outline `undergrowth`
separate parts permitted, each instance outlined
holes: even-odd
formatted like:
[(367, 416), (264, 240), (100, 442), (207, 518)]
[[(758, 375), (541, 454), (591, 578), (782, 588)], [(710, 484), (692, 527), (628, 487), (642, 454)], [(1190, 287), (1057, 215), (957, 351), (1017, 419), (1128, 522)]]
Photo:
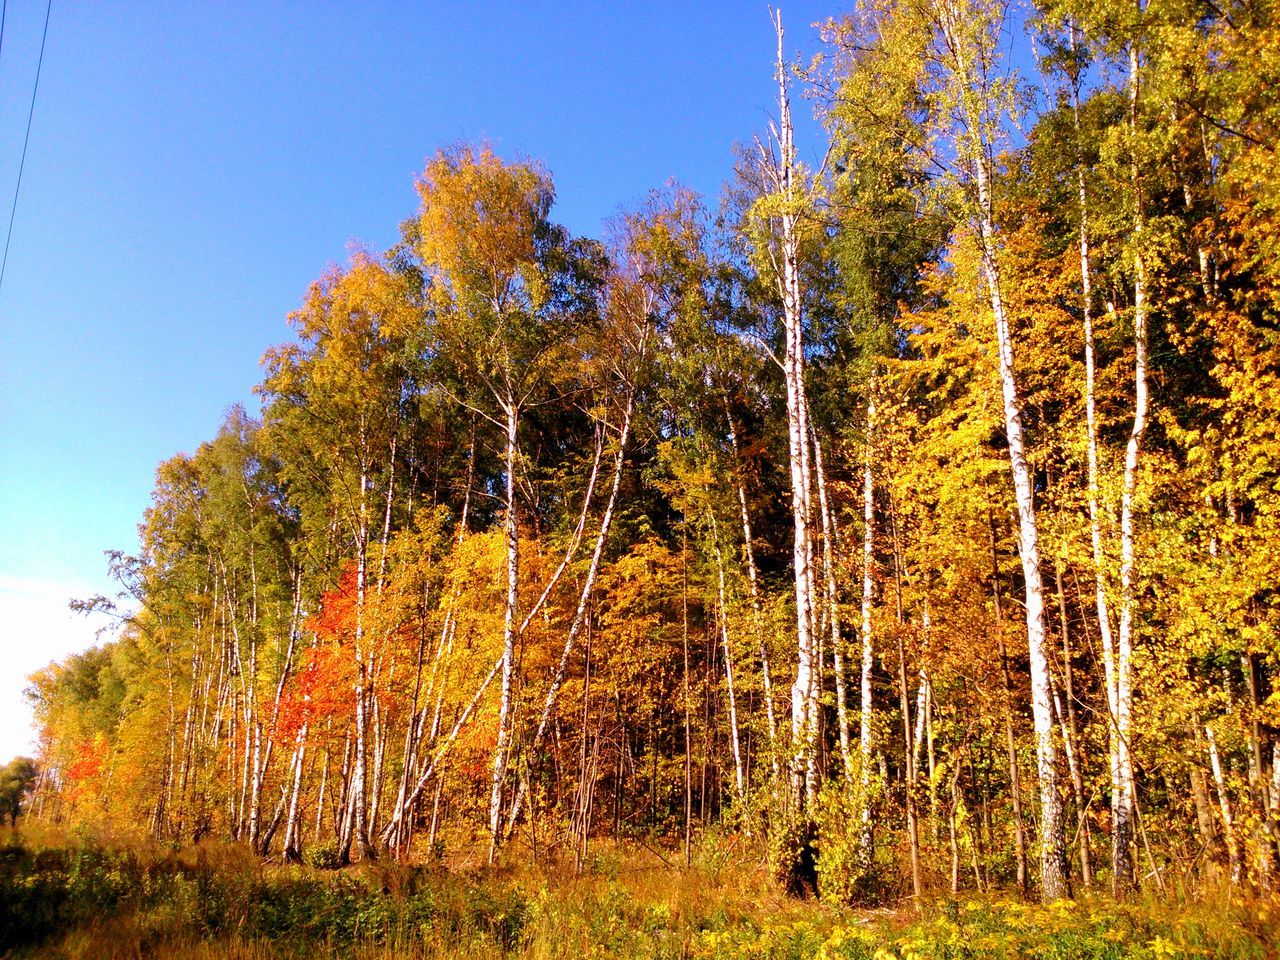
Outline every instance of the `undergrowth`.
[(306, 957), (363, 960), (512, 957), (534, 960), (587, 957), (788, 960), (957, 960), (972, 958), (1068, 960), (1203, 958), (1258, 960), (1280, 956), (1280, 906), (1273, 900), (1174, 897), (1121, 904), (1102, 898), (1043, 906), (994, 897), (937, 900), (914, 908), (850, 911), (785, 895), (763, 860), (696, 857), (687, 869), (650, 847), (603, 849), (578, 874), (567, 866), (523, 864), (454, 870), (378, 863), (337, 871), (261, 864), (241, 846), (208, 843), (179, 851), (86, 839), (54, 845), (23, 843), (11, 837), (0, 846), (0, 954), (14, 958), (205, 960), (293, 960)]

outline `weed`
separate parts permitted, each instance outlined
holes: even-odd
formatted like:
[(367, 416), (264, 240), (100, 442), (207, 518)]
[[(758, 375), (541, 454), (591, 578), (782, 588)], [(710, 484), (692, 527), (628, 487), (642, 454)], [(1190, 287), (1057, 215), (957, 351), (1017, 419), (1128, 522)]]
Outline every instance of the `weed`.
[(1113, 960), (1267, 960), (1280, 936), (1280, 904), (1272, 900), (1244, 903), (1224, 892), (1198, 901), (1172, 898), (1121, 904), (1100, 898), (1042, 906), (994, 897), (936, 901), (915, 912), (861, 912), (784, 894), (764, 862), (711, 857), (702, 865), (681, 869), (645, 847), (602, 846), (592, 855), (601, 872), (579, 873), (557, 863), (447, 872), (439, 867), (375, 863), (337, 871), (304, 866), (263, 866), (242, 846), (210, 844), (180, 851), (82, 838), (32, 847), (10, 840), (0, 845), (0, 954), (61, 960), (338, 960), (456, 960), (505, 956), (525, 960), (589, 957), (728, 960)]

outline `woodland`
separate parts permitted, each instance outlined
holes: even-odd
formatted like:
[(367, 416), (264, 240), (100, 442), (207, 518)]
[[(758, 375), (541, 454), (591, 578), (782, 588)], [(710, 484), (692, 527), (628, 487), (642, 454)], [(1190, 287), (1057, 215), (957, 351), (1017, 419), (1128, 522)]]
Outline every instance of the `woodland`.
[[(139, 956), (175, 923), (211, 956), (277, 956), (258, 940), (316, 937), (340, 953), (400, 942), (398, 955), (928, 957), (1273, 956), (1280, 923), (1280, 156), (1280, 11), (1272, 0), (1048, 0), (1016, 11), (999, 0), (862, 0), (822, 25), (819, 56), (796, 63), (777, 13), (776, 116), (737, 156), (714, 201), (671, 182), (613, 218), (601, 239), (573, 236), (555, 221), (552, 175), (538, 162), (463, 142), (426, 159), (394, 248), (358, 250), (314, 281), (289, 319), (294, 337), (264, 354), (259, 414), (234, 406), (213, 439), (159, 464), (137, 551), (108, 554), (119, 595), (76, 601), (118, 621), (114, 637), (31, 676), (40, 743), (0, 870), (12, 916), (0, 917), (0, 950), (44, 940), (77, 957), (73, 931), (129, 908)], [(792, 115), (815, 108), (826, 140), (812, 165), (798, 159)]]

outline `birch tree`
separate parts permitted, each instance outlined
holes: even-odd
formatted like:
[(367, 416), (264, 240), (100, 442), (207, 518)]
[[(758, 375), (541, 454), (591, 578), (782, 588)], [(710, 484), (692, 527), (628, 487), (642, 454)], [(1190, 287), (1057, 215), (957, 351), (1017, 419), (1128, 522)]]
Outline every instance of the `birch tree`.
[[(918, 85), (927, 122), (915, 146), (929, 157), (940, 184), (955, 186), (949, 200), (961, 223), (973, 230), (979, 240), (990, 305), (995, 324), (1009, 463), (1017, 508), (1031, 674), (1040, 803), (1042, 891), (1047, 900), (1069, 896), (1061, 804), (1057, 789), (1057, 771), (1045, 630), (1045, 610), (1033, 487), (1015, 368), (1014, 335), (1005, 302), (993, 180), (995, 155), (1007, 113), (1016, 107), (1015, 86), (1000, 72), (999, 39), (1004, 13), (1002, 5), (946, 0), (924, 7), (893, 5), (866, 7), (867, 30), (890, 63)], [(915, 130), (903, 129), (904, 137), (918, 136)]]
[(805, 386), (804, 330), (800, 271), (802, 218), (809, 203), (807, 175), (797, 160), (791, 111), (789, 70), (784, 55), (784, 32), (780, 13), (773, 14), (777, 41), (778, 123), (772, 126), (769, 144), (757, 141), (758, 171), (762, 188), (767, 192), (749, 213), (759, 228), (752, 231), (759, 259), (768, 271), (781, 304), (782, 322), (781, 364), (785, 387), (793, 532), (792, 545), (792, 570), (796, 615), (797, 656), (795, 677), (791, 692), (791, 798), (797, 812), (814, 803), (818, 782), (814, 744), (817, 722), (817, 689), (820, 664), (816, 661), (815, 616), (811, 530), (812, 457)]
[(522, 416), (539, 401), (563, 355), (559, 349), (571, 340), (575, 326), (594, 309), (592, 292), (579, 284), (589, 252), (571, 242), (564, 230), (549, 220), (554, 191), (548, 174), (532, 163), (504, 163), (488, 147), (460, 146), (441, 152), (429, 162), (417, 185), (422, 205), (410, 238), (427, 277), (428, 296), (435, 311), (436, 354), (442, 366), (457, 371), (452, 383), (478, 383), (480, 395), (456, 397), (499, 432), (503, 463), (504, 530), (507, 552), (500, 709), (493, 760), (489, 809), (490, 859), (495, 855), (501, 836), (504, 791), (511, 744), (515, 688), (515, 653), (520, 631), (520, 536), (518, 491), (522, 465), (520, 430)]
[(275, 447), (288, 465), (286, 475), (309, 520), (339, 516), (355, 571), (356, 613), (352, 655), (355, 664), (353, 736), (354, 760), (342, 841), (344, 860), (354, 840), (367, 860), (376, 857), (369, 819), (369, 724), (378, 652), (366, 629), (366, 609), (370, 592), (371, 554), (379, 526), (379, 503), (391, 504), (397, 443), (405, 417), (404, 404), (408, 377), (403, 344), (421, 321), (421, 305), (406, 276), (378, 257), (359, 251), (346, 271), (334, 267), (312, 286), (302, 308), (290, 316), (303, 342), (272, 349), (264, 359), (268, 372), (260, 392), (268, 402), (267, 421)]

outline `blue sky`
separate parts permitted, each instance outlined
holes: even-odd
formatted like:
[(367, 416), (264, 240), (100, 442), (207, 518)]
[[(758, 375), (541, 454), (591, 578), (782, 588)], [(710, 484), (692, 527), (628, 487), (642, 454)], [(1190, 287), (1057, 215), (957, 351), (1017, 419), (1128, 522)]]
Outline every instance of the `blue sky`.
[[(386, 248), (416, 204), (412, 178), (435, 148), (460, 139), (490, 139), (502, 155), (541, 158), (556, 177), (559, 219), (576, 232), (598, 236), (602, 221), (672, 177), (713, 196), (729, 172), (733, 145), (763, 127), (772, 110), (772, 37), (766, 3), (495, 2), (134, 4), (55, 0), (22, 191), (0, 303), (0, 762), (27, 748), (28, 718), (18, 699), (27, 673), (94, 640), (94, 626), (65, 612), (67, 597), (108, 591), (102, 550), (133, 549), (157, 462), (212, 437), (229, 403), (250, 403), (263, 349), (290, 336), (284, 318), (327, 264), (344, 259), (350, 240)], [(10, 0), (0, 64), (0, 202), (6, 219), (17, 168), (44, 12), (41, 0)], [(813, 24), (843, 7), (809, 1), (782, 5), (792, 52), (809, 55), (819, 48)], [(801, 154), (814, 161), (822, 148), (811, 121), (801, 128)]]

